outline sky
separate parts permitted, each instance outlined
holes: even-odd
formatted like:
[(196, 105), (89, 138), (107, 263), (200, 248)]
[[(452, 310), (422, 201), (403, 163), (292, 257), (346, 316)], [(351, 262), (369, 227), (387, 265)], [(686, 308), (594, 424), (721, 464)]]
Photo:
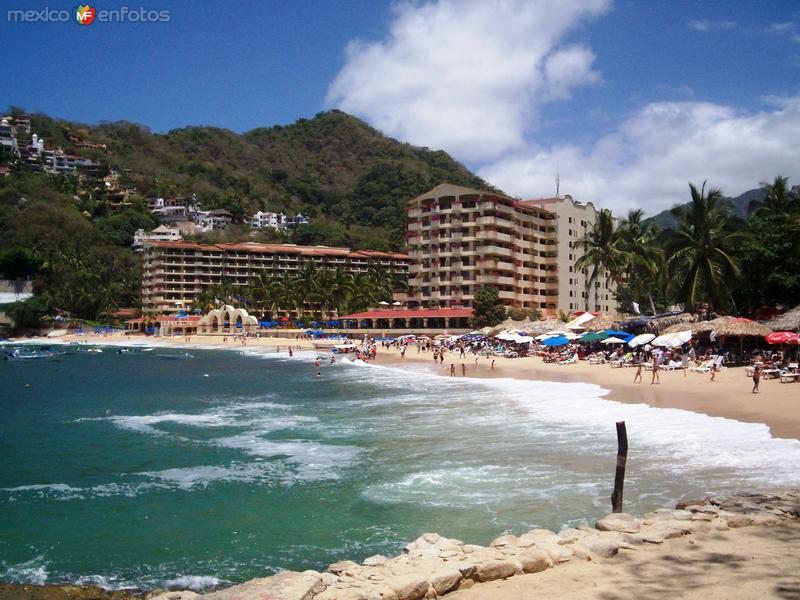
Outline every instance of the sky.
[(795, 0), (504, 0), (354, 1), (216, 2), (107, 2), (91, 5), (97, 10), (170, 11), (165, 22), (96, 22), (84, 26), (73, 22), (13, 22), (8, 10), (74, 10), (74, 3), (11, 0), (0, 7), (0, 31), (5, 57), (0, 64), (0, 107), (14, 106), (80, 122), (124, 120), (140, 123), (159, 133), (190, 125), (214, 125), (239, 131), (292, 122), (335, 107), (353, 114), (398, 140), (445, 151), (504, 192), (523, 198), (553, 196), (558, 173), (561, 193), (622, 213), (636, 207), (650, 215), (688, 199), (688, 182), (707, 183), (733, 197), (781, 174), (800, 184), (800, 3)]

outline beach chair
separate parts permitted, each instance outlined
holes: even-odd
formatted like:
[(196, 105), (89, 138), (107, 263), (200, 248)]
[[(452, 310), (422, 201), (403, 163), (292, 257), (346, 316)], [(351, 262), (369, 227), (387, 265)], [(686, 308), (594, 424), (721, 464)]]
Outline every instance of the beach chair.
[(700, 373), (710, 373), (713, 364), (713, 360), (706, 360), (701, 365), (690, 368), (690, 371)]
[(781, 371), (780, 375), (780, 379), (781, 383), (788, 383), (800, 380), (800, 374), (798, 371), (798, 363), (789, 363), (787, 369)]
[(563, 365), (566, 365), (573, 364), (577, 363), (578, 358), (578, 354), (576, 353), (569, 358), (561, 361), (557, 364)]

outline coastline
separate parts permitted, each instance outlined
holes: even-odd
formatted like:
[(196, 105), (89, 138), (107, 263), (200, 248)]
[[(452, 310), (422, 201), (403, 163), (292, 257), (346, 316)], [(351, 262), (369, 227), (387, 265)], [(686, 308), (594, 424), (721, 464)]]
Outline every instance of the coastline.
[[(512, 359), (496, 357), (494, 370), (490, 367), (491, 359), (481, 357), (476, 364), (474, 355), (468, 354), (464, 360), (449, 352), (443, 366), (433, 366), (431, 353), (418, 353), (412, 345), (402, 359), (397, 348), (379, 348), (373, 364), (396, 367), (408, 362), (423, 365), (432, 373), (448, 377), (450, 365), (455, 364), (457, 377), (461, 377), (463, 363), (466, 368), (466, 376), (472, 378), (506, 378), (571, 383), (588, 383), (597, 385), (607, 391), (604, 397), (608, 400), (629, 404), (645, 404), (655, 408), (683, 410), (742, 422), (766, 425), (772, 437), (800, 440), (800, 382), (781, 384), (778, 379), (762, 379), (758, 394), (751, 394), (752, 380), (746, 376), (744, 367), (733, 367), (717, 374), (715, 382), (710, 381), (710, 375), (683, 371), (660, 371), (660, 384), (650, 385), (651, 372), (643, 371), (643, 383), (633, 384), (635, 370), (630, 368), (612, 368), (608, 365), (590, 365), (584, 361), (569, 365), (544, 363), (538, 356)], [(226, 343), (221, 335), (192, 336), (188, 343), (182, 337), (164, 338), (148, 338), (141, 336), (110, 335), (104, 336), (79, 336), (69, 335), (56, 338), (34, 338), (12, 340), (19, 343), (49, 343), (53, 345), (74, 342), (101, 346), (142, 345), (179, 348), (246, 350), (252, 348), (279, 348), (285, 353), (289, 344), (301, 350), (314, 351), (313, 340), (288, 338), (249, 338), (246, 347), (229, 336)]]

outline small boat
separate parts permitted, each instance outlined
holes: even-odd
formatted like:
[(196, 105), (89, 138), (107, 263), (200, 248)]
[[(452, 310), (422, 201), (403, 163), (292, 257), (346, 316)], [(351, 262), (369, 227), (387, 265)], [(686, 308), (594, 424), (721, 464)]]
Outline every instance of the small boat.
[(117, 348), (117, 354), (140, 354), (148, 352), (155, 350), (152, 348), (128, 347)]
[(157, 354), (156, 356), (164, 359), (181, 360), (187, 360), (192, 359), (195, 357), (187, 352), (182, 354)]
[(6, 352), (5, 360), (13, 361), (34, 360), (51, 360), (58, 359), (60, 354), (51, 350), (28, 350), (19, 348), (7, 353)]

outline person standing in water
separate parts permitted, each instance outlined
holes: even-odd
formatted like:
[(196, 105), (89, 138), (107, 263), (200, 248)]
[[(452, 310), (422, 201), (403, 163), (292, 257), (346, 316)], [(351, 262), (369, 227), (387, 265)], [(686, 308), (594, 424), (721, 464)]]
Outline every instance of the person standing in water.
[(316, 376), (319, 377), (321, 376), (321, 369), (320, 371), (321, 363), (319, 357), (317, 357), (315, 361), (315, 365), (317, 369), (317, 371)]
[(450, 368), (450, 375), (451, 377), (455, 377), (456, 374), (455, 369), (455, 364), (453, 363), (451, 363)]

